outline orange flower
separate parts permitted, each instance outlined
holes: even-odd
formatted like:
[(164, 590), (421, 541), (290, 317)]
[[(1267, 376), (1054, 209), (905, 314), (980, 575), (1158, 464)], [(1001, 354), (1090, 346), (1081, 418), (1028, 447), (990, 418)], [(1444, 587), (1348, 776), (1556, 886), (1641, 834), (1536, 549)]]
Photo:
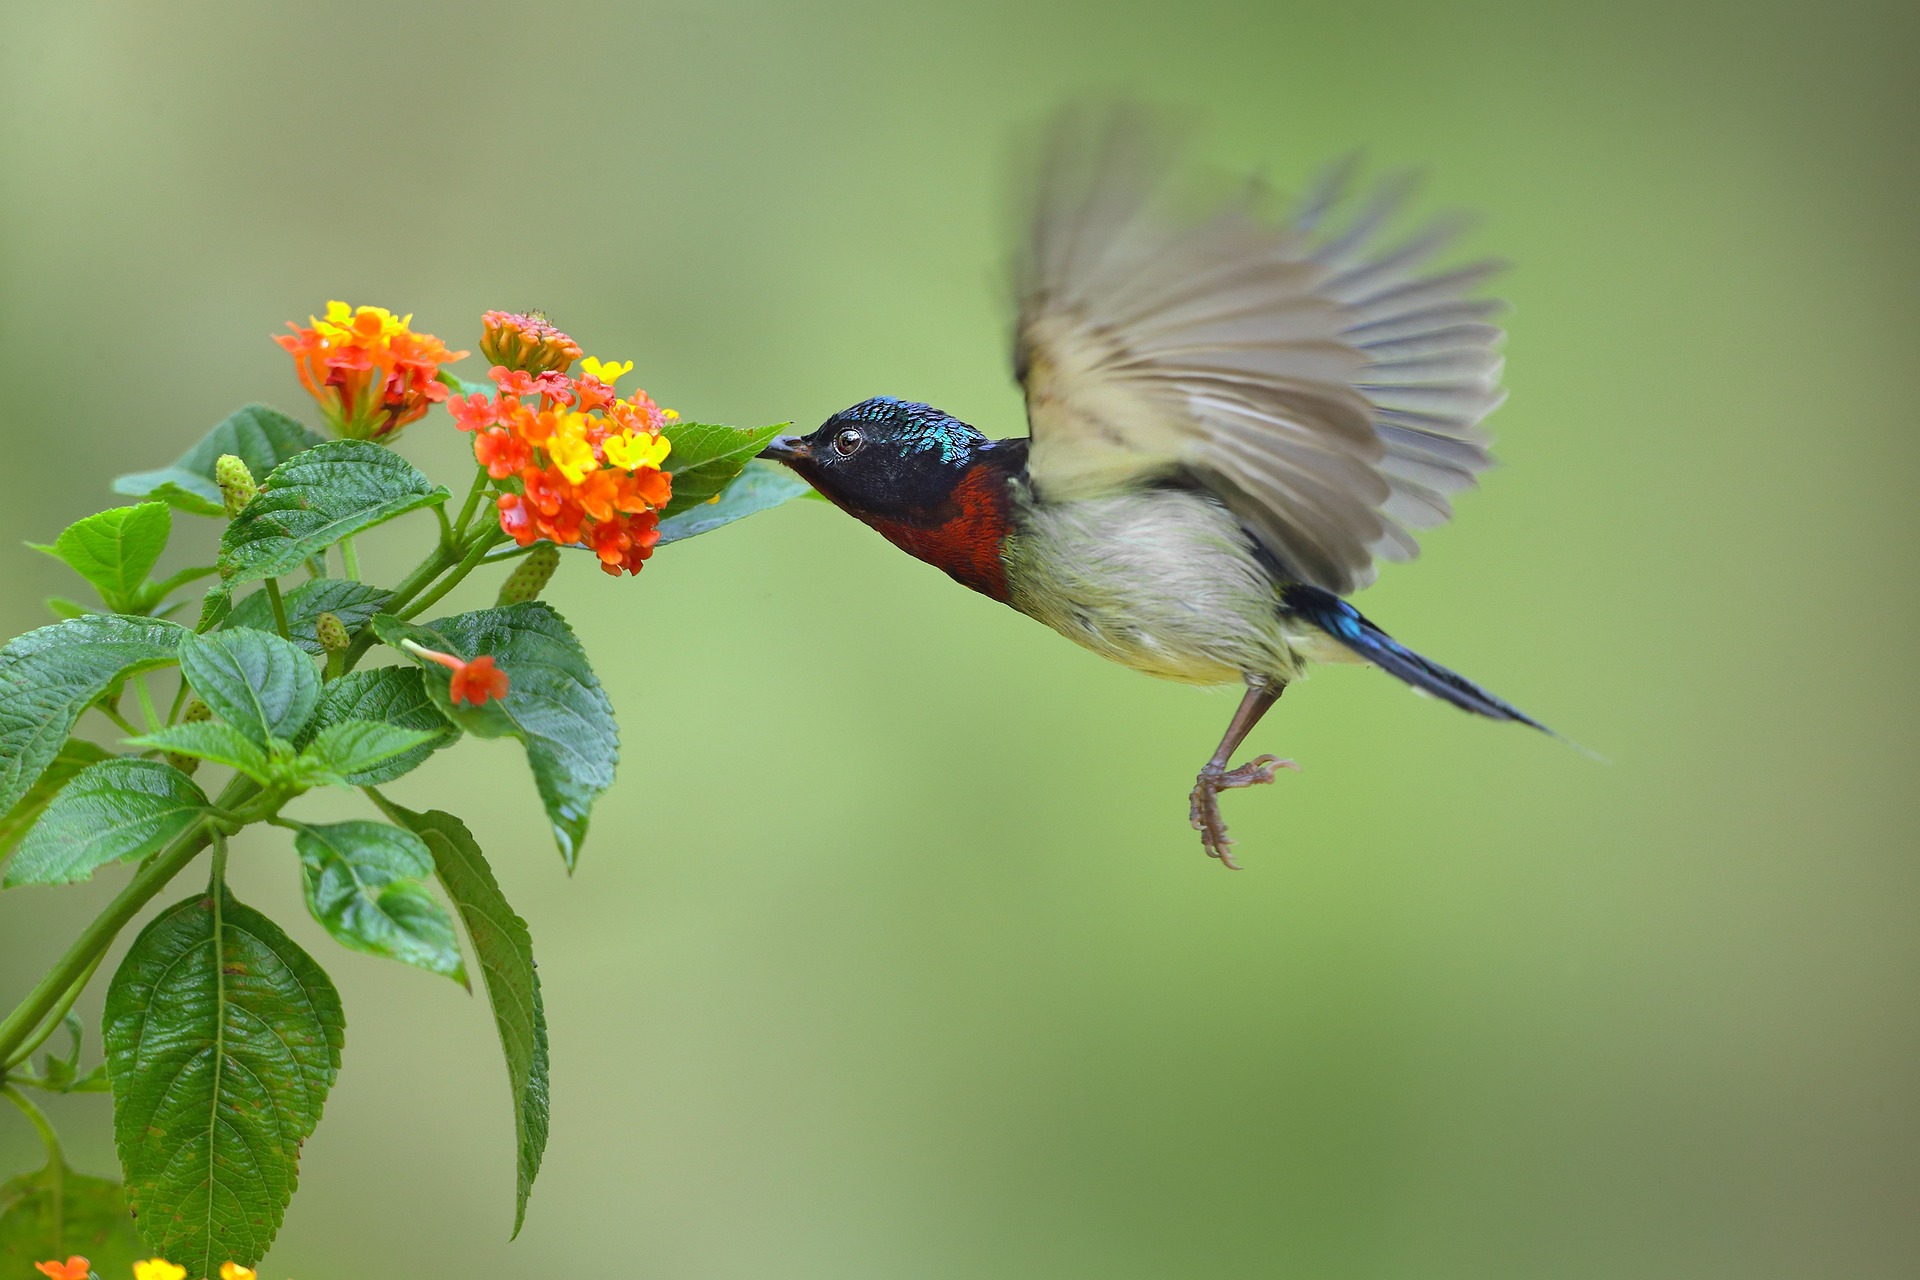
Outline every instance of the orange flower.
[(477, 707), (492, 699), (504, 698), (509, 691), (510, 683), (506, 672), (499, 670), (491, 656), (485, 654), (468, 661), (447, 653), (428, 649), (413, 642), (402, 640), (403, 647), (420, 657), (442, 664), (452, 669), (449, 691), (450, 698), (457, 705), (463, 702)]
[[(573, 378), (567, 371), (580, 348), (542, 319), (489, 312), (481, 351), (499, 362), (488, 372), (497, 389), (492, 401), (478, 395), (450, 401), (449, 408), (462, 428), (473, 433), (475, 458), (505, 490), (495, 499), (502, 530), (524, 547), (541, 540), (591, 549), (609, 574), (637, 573), (658, 542), (658, 513), (671, 499), (671, 477), (661, 468), (672, 446), (660, 430), (675, 417), (639, 389), (619, 399), (611, 383), (632, 369), (629, 362), (583, 361), (589, 372)], [(535, 337), (546, 344), (539, 362), (530, 354)], [(572, 351), (564, 362), (553, 353)]]
[(411, 316), (396, 317), (384, 308), (365, 306), (355, 309), (337, 301), (329, 302), (325, 319), (310, 317), (310, 327), (288, 326), (294, 332), (274, 339), (295, 358), (297, 372), (305, 389), (315, 397), (335, 433), (343, 437), (384, 442), (396, 437), (405, 426), (425, 415), (430, 404), (446, 400), (449, 389), (437, 379), (441, 366), (464, 357), (469, 353), (450, 351), (438, 338), (410, 330)]
[(91, 1266), (88, 1259), (74, 1254), (63, 1263), (56, 1261), (41, 1261), (34, 1264), (36, 1269), (51, 1280), (87, 1280), (91, 1274)]
[(536, 373), (549, 370), (564, 370), (582, 355), (582, 349), (572, 339), (552, 325), (538, 312), (525, 314), (490, 311), (483, 315), (483, 333), (480, 343), (481, 354), (492, 364), (512, 370)]

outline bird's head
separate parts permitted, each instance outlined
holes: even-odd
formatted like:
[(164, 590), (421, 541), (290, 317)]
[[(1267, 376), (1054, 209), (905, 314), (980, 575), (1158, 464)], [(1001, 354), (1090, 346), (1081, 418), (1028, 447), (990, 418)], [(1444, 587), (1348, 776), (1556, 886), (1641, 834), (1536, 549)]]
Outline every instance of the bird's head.
[(831, 417), (809, 436), (777, 436), (760, 455), (787, 464), (836, 505), (869, 522), (930, 522), (942, 519), (956, 489), (993, 443), (973, 427), (931, 406), (884, 397), (865, 400)]

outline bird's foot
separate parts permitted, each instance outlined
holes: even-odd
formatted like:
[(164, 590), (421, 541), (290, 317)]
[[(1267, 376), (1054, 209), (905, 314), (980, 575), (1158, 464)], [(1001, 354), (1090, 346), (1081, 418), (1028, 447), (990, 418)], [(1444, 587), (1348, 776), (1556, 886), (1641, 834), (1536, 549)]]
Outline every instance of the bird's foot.
[(1210, 765), (1200, 772), (1190, 796), (1190, 823), (1201, 834), (1202, 844), (1208, 856), (1219, 859), (1229, 869), (1240, 869), (1230, 853), (1232, 842), (1220, 813), (1217, 798), (1220, 791), (1275, 782), (1277, 770), (1283, 768), (1300, 771), (1296, 762), (1271, 755), (1261, 755), (1250, 762), (1234, 768)]

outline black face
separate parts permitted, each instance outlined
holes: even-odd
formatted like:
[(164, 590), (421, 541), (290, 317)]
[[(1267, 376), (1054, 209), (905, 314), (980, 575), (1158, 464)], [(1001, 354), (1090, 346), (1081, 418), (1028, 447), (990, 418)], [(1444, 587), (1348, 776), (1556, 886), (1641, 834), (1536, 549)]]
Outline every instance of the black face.
[(830, 418), (810, 436), (776, 438), (761, 455), (787, 464), (826, 496), (849, 511), (901, 518), (938, 511), (990, 441), (970, 426), (928, 405), (878, 398), (860, 403)]

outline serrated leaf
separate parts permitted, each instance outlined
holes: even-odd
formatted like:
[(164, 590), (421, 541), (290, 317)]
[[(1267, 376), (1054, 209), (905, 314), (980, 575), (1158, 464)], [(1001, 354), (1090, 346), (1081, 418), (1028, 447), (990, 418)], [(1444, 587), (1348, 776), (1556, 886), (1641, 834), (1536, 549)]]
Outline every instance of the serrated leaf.
[(254, 1267), (277, 1233), (296, 1182), (300, 1144), (313, 1132), (340, 1065), (345, 1023), (338, 995), (321, 968), (272, 922), (223, 891), (194, 896), (167, 909), (141, 932), (108, 987), (103, 1032), (113, 1089), (115, 1135), (139, 1232), (154, 1250), (196, 1276), (214, 1276), (225, 1260)]
[(111, 759), (88, 766), (61, 790), (26, 837), (8, 865), (0, 886), (70, 883), (88, 879), (98, 867), (151, 854), (208, 813), (207, 796), (184, 774), (163, 762), (137, 759)]
[(12, 850), (32, 826), (62, 787), (88, 765), (113, 758), (112, 753), (85, 739), (68, 739), (33, 785), (0, 820), (0, 859)]
[(268, 782), (274, 777), (270, 755), (239, 730), (228, 724), (202, 721), (163, 727), (129, 741), (132, 746), (201, 759), (233, 768), (257, 781)]
[(708, 501), (662, 519), (659, 524), (659, 546), (702, 534), (748, 516), (783, 504), (810, 491), (810, 485), (785, 468), (764, 460), (750, 459), (737, 477), (719, 492), (718, 501)]
[(372, 796), (389, 818), (419, 835), (431, 853), (439, 881), (460, 915), (481, 970), (506, 1060), (514, 1109), (517, 1155), (517, 1203), (513, 1234), (520, 1233), (530, 1192), (541, 1163), (549, 1127), (549, 1072), (547, 1028), (528, 927), (507, 902), (483, 854), (465, 825), (451, 814), (435, 810), (419, 813), (403, 808), (375, 791)]
[(136, 496), (152, 496), (191, 513), (217, 517), (226, 514), (214, 469), (220, 455), (231, 454), (242, 458), (257, 481), (290, 457), (323, 443), (325, 439), (291, 418), (265, 405), (253, 404), (240, 409), (219, 424), (169, 468), (118, 477), (114, 482), (114, 492)]
[(721, 492), (786, 424), (752, 429), (697, 423), (671, 423), (661, 431), (673, 444), (663, 467), (672, 477), (672, 497), (662, 514), (663, 520), (704, 503)]
[(36, 547), (61, 560), (96, 588), (110, 613), (140, 613), (150, 606), (147, 589), (149, 575), (166, 547), (172, 527), (169, 507), (161, 501), (100, 511), (67, 527), (51, 546)]
[(425, 686), (421, 671), (413, 667), (391, 667), (352, 672), (327, 684), (303, 739), (295, 739), (303, 745), (330, 726), (352, 721), (377, 721), (405, 730), (418, 730), (432, 735), (417, 746), (378, 765), (348, 774), (346, 780), (353, 786), (376, 786), (410, 772), (433, 752), (453, 742), (461, 731), (438, 710)]
[(407, 512), (446, 501), (448, 490), (434, 485), (402, 457), (382, 445), (342, 439), (315, 447), (282, 463), (264, 481), (260, 494), (229, 524), (222, 539), (220, 560), (223, 577), (232, 585), (288, 573), (337, 542)]
[(331, 725), (317, 733), (295, 762), (296, 774), (306, 780), (348, 787), (365, 785), (355, 779), (368, 777), (376, 770), (435, 741), (441, 735), (435, 732), (402, 728), (376, 721), (349, 720)]
[(403, 637), (467, 660), (485, 654), (509, 677), (508, 695), (477, 707), (453, 704), (448, 693), (450, 673), (443, 665), (411, 655), (420, 666), (427, 689), (444, 716), (479, 738), (514, 737), (522, 741), (555, 838), (569, 871), (575, 866), (586, 835), (592, 803), (611, 785), (618, 756), (618, 733), (610, 705), (578, 641), (564, 620), (545, 602), (536, 601), (440, 618), (422, 628), (381, 614), (372, 624), (384, 642), (396, 645)]
[(131, 1276), (133, 1263), (144, 1256), (120, 1183), (79, 1173), (56, 1158), (46, 1168), (0, 1183), (0, 1277), (35, 1277), (34, 1263), (78, 1254), (88, 1259), (96, 1275), (116, 1277)]
[(385, 823), (356, 820), (334, 824), (301, 826), (295, 834), (295, 848), (301, 860), (307, 904), (312, 915), (341, 945), (370, 954), (395, 959), (468, 985), (451, 919), (424, 882), (435, 870), (431, 854), (417, 834)]
[(185, 629), (169, 622), (115, 615), (87, 615), (30, 631), (0, 649), (0, 806), (9, 809), (30, 789), (67, 740), (76, 721), (88, 706), (127, 675), (173, 662)]
[[(282, 596), (292, 641), (305, 651), (319, 657), (324, 651), (317, 638), (316, 625), (320, 613), (331, 612), (340, 618), (350, 635), (359, 631), (384, 604), (391, 592), (351, 579), (324, 578), (309, 581)], [(267, 593), (263, 590), (251, 594), (234, 606), (223, 625), (232, 628), (244, 627), (274, 633), (276, 625)]]
[(267, 749), (275, 737), (291, 740), (307, 723), (320, 697), (322, 680), (311, 658), (286, 639), (262, 631), (231, 627), (206, 634), (186, 636), (180, 644), (179, 657), (184, 677), (209, 708), (260, 747)]

